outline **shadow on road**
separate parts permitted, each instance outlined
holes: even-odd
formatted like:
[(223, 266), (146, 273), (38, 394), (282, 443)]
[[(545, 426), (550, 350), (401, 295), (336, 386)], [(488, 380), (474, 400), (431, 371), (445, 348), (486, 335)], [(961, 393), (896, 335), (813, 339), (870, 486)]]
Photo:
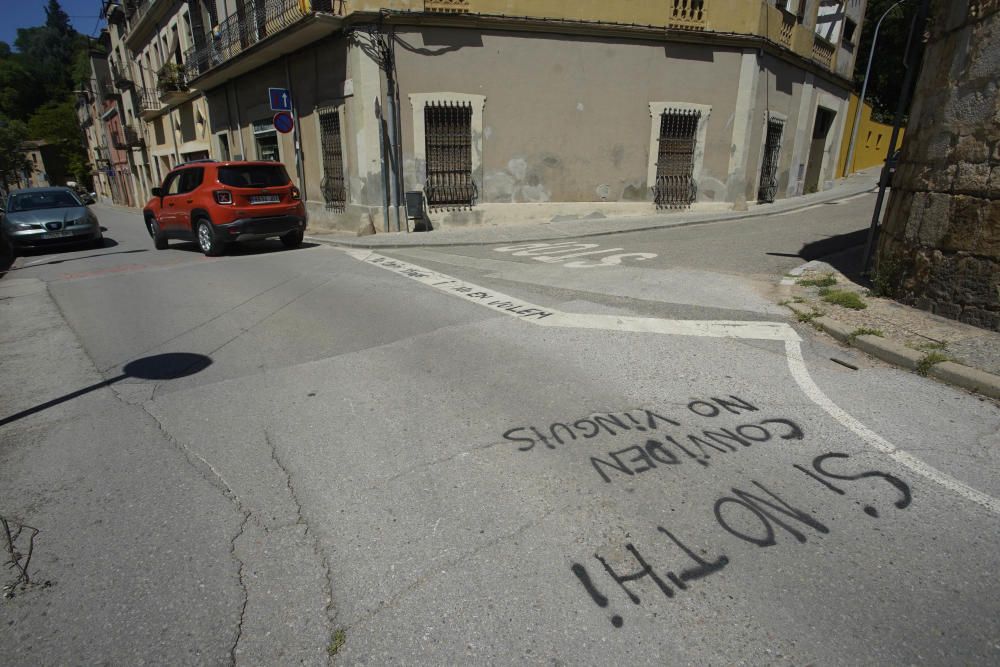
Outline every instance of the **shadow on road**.
[[(260, 254), (266, 254), (287, 251), (292, 251), (315, 247), (320, 244), (305, 242), (295, 248), (286, 248), (280, 241), (267, 239), (266, 240), (234, 242), (227, 245), (223, 254), (227, 256), (246, 256)], [(177, 243), (173, 243), (168, 247), (172, 249), (200, 253), (202, 252), (197, 243), (185, 241)]]
[(862, 257), (869, 229), (863, 228), (853, 232), (832, 236), (816, 241), (804, 244), (797, 254), (771, 252), (766, 254), (773, 256), (794, 257), (799, 257), (805, 261), (820, 260), (828, 264), (853, 282), (866, 287), (871, 285), (870, 280), (862, 275)]
[(127, 378), (133, 378), (151, 380), (169, 380), (189, 376), (202, 371), (213, 363), (210, 357), (193, 353), (167, 353), (140, 358), (129, 363), (124, 366), (120, 375), (99, 382), (37, 405), (4, 418), (0, 419), (0, 427), (55, 406)]
[(119, 254), (129, 254), (149, 252), (149, 249), (135, 249), (133, 250), (127, 250), (87, 255), (77, 257), (73, 257), (65, 259), (54, 259), (50, 261), (35, 263), (25, 266), (14, 267), (9, 271), (14, 271), (45, 266), (54, 265), (91, 258), (107, 256)]

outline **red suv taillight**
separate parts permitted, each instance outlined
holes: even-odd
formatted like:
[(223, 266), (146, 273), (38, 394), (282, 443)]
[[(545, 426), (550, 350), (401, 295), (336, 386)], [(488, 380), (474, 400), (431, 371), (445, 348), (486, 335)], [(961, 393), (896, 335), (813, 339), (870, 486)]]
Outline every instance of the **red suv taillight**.
[(232, 193), (227, 190), (215, 190), (213, 192), (216, 203), (222, 205), (231, 205), (233, 201)]
[(291, 198), (294, 200), (299, 200), (300, 198), (300, 194), (299, 189), (295, 186), (293, 185), (291, 189)]

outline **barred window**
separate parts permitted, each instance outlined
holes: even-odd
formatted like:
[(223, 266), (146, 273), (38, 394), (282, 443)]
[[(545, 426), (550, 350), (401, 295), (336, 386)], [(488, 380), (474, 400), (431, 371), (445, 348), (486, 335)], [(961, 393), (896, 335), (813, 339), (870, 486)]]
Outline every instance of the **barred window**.
[(693, 176), (696, 139), (701, 112), (696, 110), (667, 109), (661, 115), (654, 192), (654, 198), (658, 208), (686, 207), (696, 199), (696, 187)]
[(758, 194), (758, 201), (765, 202), (774, 202), (777, 186), (777, 169), (784, 123), (781, 119), (769, 118), (765, 143)]
[(326, 110), (319, 113), (320, 134), (322, 154), (323, 177), (321, 183), (321, 189), (327, 209), (342, 212), (346, 205), (346, 190), (344, 174), (344, 163), (341, 136), (340, 116), (336, 110)]
[(424, 190), (429, 206), (473, 206), (477, 192), (472, 175), (472, 106), (468, 103), (454, 102), (426, 103), (424, 110), (426, 161), (426, 181)]

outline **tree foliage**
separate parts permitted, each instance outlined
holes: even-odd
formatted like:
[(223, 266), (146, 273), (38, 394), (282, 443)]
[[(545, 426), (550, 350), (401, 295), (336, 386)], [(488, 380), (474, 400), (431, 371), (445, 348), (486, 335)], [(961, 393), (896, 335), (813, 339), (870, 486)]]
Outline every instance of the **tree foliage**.
[(45, 7), (46, 20), (44, 25), (18, 29), (13, 51), (6, 43), (0, 42), (0, 122), (4, 122), (2, 152), (0, 167), (8, 173), (24, 165), (13, 164), (20, 153), (17, 147), (27, 139), (40, 139), (56, 146), (59, 164), (48, 167), (51, 174), (63, 173), (74, 174), (79, 180), (88, 174), (82, 133), (77, 122), (74, 91), (90, 78), (88, 38), (73, 29), (69, 17), (57, 0), (48, 0)]
[(21, 150), (21, 146), (28, 137), (28, 128), (23, 121), (9, 119), (0, 113), (0, 186), (4, 191), (9, 190), (11, 185), (16, 181), (16, 174), (23, 174), (26, 168), (30, 168), (30, 163), (26, 156)]
[[(904, 58), (908, 43), (910, 30), (921, 0), (906, 0), (887, 15), (881, 25), (871, 67), (866, 99), (872, 106), (874, 119), (883, 122), (892, 122), (898, 102), (903, 93), (902, 86), (906, 72)], [(858, 91), (862, 88), (877, 22), (897, 0), (869, 0), (859, 46), (858, 61), (855, 70), (855, 83)], [(909, 48), (923, 52), (922, 34), (918, 33)]]

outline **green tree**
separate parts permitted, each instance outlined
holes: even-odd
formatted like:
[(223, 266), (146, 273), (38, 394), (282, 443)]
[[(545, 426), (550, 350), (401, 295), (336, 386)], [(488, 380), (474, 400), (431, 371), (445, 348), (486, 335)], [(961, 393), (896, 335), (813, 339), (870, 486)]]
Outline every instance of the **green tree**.
[(55, 147), (58, 155), (58, 164), (47, 165), (51, 182), (58, 183), (65, 181), (67, 176), (73, 175), (79, 180), (83, 180), (87, 173), (87, 163), (83, 145), (82, 134), (79, 126), (74, 103), (69, 99), (59, 102), (49, 102), (38, 109), (28, 122), (28, 132), (31, 138), (42, 140)]
[[(902, 85), (906, 73), (904, 61), (911, 26), (921, 0), (908, 0), (893, 10), (882, 22), (872, 63), (866, 99), (873, 106), (873, 117), (880, 122), (892, 122), (898, 101), (902, 95)], [(880, 18), (897, 0), (869, 0), (859, 46), (857, 65), (855, 69), (855, 85), (859, 92), (862, 87), (876, 25)], [(923, 35), (919, 32), (910, 47), (923, 51)]]
[(64, 35), (71, 36), (77, 34), (71, 25), (68, 14), (64, 11), (57, 0), (50, 0), (45, 8), (46, 18), (46, 27), (52, 28)]
[(0, 114), (0, 184), (6, 192), (17, 181), (17, 175), (24, 173), (25, 169), (30, 169), (31, 165), (25, 154), (21, 150), (22, 145), (28, 137), (28, 129), (25, 123), (19, 120), (12, 120)]
[(5, 58), (0, 56), (0, 114), (13, 119), (26, 120), (30, 114), (44, 99), (37, 87), (33, 85), (31, 73), (21, 63), (20, 57), (9, 56)]

